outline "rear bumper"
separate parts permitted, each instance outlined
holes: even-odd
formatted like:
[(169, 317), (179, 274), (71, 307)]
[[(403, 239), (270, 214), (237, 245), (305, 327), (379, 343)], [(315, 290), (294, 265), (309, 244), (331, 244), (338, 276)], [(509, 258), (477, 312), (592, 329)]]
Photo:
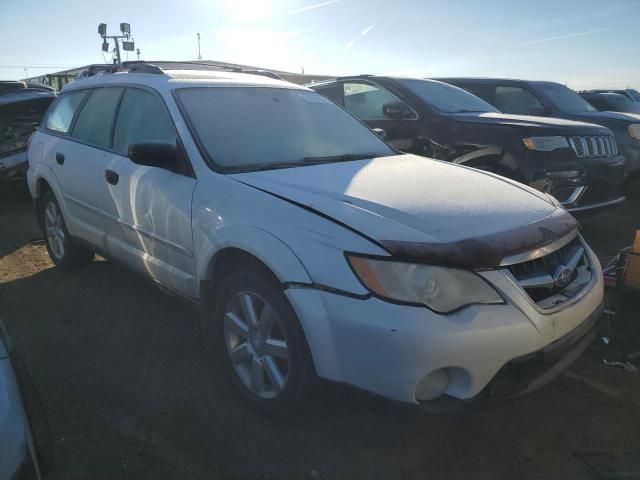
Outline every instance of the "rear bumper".
[(27, 159), (27, 150), (4, 157), (0, 158), (0, 178), (11, 177), (26, 172), (28, 164)]

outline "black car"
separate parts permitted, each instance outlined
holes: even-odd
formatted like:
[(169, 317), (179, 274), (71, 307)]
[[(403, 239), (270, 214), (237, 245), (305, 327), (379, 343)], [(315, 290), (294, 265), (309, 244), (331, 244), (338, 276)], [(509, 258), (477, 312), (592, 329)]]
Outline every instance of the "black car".
[(630, 113), (640, 114), (640, 102), (636, 102), (631, 100), (627, 97), (618, 93), (606, 92), (599, 93), (587, 92), (578, 92), (581, 97), (583, 98), (599, 111), (625, 112)]
[(605, 127), (585, 123), (529, 116), (520, 116), (503, 114), (483, 100), (459, 88), (437, 81), (367, 75), (341, 78), (331, 81), (314, 84), (310, 87), (339, 104), (374, 130), (382, 130), (388, 143), (402, 151), (453, 162), (490, 171), (529, 185), (553, 195), (571, 211), (576, 212), (609, 206), (625, 201), (620, 189), (625, 177), (624, 160), (619, 154), (611, 131)]
[(621, 154), (626, 160), (629, 173), (640, 172), (640, 115), (625, 113), (599, 111), (568, 87), (555, 82), (481, 78), (448, 78), (440, 80), (465, 89), (490, 103), (503, 112), (507, 113), (540, 115), (588, 122), (604, 126), (613, 131)]
[(605, 89), (585, 90), (579, 93), (614, 93), (625, 96), (625, 97), (634, 102), (640, 102), (640, 94), (637, 90), (632, 88), (626, 89)]
[(25, 173), (27, 166), (27, 143), (28, 139), (40, 122), (44, 114), (55, 97), (55, 93), (44, 86), (27, 86), (24, 82), (12, 81), (1, 81), (0, 86), (0, 179), (19, 175)]

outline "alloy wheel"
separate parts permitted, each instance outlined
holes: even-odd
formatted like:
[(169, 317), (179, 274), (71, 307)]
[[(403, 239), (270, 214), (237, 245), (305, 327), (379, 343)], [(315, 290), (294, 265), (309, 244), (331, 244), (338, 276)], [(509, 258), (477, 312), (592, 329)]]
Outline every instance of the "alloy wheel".
[(65, 252), (65, 234), (61, 212), (55, 202), (51, 201), (46, 204), (44, 215), (44, 224), (46, 237), (52, 254), (59, 260), (63, 259)]
[(226, 305), (224, 316), (224, 338), (230, 362), (236, 374), (246, 388), (259, 397), (264, 399), (275, 398), (281, 393), (287, 382), (289, 370), (289, 351), (284, 331), (275, 310), (264, 298), (253, 292), (242, 291), (235, 294)]

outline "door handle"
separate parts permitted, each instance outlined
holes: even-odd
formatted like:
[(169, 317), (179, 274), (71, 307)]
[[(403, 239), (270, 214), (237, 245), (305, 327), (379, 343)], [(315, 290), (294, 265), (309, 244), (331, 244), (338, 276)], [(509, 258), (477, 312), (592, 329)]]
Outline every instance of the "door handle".
[(57, 152), (55, 156), (56, 160), (56, 161), (59, 165), (63, 165), (65, 160), (65, 156), (61, 153)]
[(106, 182), (112, 185), (116, 185), (118, 183), (119, 179), (119, 174), (116, 172), (112, 170), (106, 170), (105, 173)]

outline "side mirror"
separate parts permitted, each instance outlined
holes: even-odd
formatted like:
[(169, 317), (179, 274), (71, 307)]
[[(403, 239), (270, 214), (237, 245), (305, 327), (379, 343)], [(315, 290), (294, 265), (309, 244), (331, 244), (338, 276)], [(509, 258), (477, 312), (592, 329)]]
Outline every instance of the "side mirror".
[(393, 119), (404, 119), (413, 117), (413, 112), (407, 104), (401, 101), (396, 100), (385, 103), (383, 106), (383, 115), (388, 118)]
[(131, 161), (139, 165), (142, 165), (161, 168), (169, 170), (173, 170), (177, 162), (177, 150), (175, 145), (170, 143), (150, 142), (146, 143), (130, 144), (128, 151), (128, 155)]
[(380, 128), (373, 128), (372, 131), (378, 135), (381, 139), (385, 139), (387, 135), (387, 133), (384, 129)]
[(542, 106), (534, 106), (529, 108), (529, 115), (536, 116), (544, 116), (548, 113), (546, 108)]

